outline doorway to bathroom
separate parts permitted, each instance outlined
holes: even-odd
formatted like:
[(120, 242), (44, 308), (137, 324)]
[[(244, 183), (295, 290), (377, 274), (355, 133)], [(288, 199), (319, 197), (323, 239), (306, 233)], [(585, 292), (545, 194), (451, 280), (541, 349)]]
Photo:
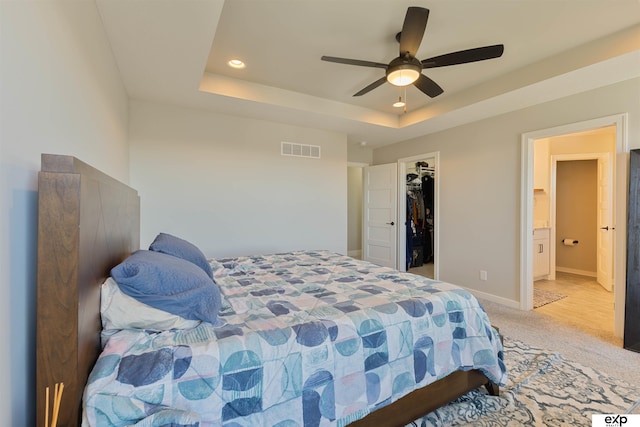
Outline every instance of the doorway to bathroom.
[[(610, 188), (611, 180), (607, 171), (611, 171), (608, 153), (595, 154), (567, 154), (551, 156), (551, 167), (552, 183), (550, 187), (552, 220), (549, 224), (554, 233), (548, 252), (552, 254), (548, 262), (554, 273), (540, 279), (534, 276), (534, 310), (618, 346), (622, 346), (622, 339), (614, 335), (614, 296), (612, 290), (612, 250), (611, 193)], [(601, 141), (607, 142), (607, 135), (601, 135)], [(534, 234), (539, 233), (539, 229), (535, 229)], [(580, 138), (579, 134), (571, 138)], [(534, 273), (536, 262), (534, 258)]]
[[(605, 289), (610, 282), (612, 288), (610, 300), (616, 304), (607, 305), (609, 329), (618, 337), (622, 335), (624, 308), (623, 292), (624, 284), (618, 278), (624, 278), (624, 273), (615, 259), (616, 249), (616, 235), (623, 228), (624, 224), (616, 230), (616, 223), (620, 224), (621, 210), (626, 211), (626, 206), (620, 198), (616, 198), (616, 177), (624, 171), (626, 164), (617, 165), (622, 169), (615, 173), (617, 155), (624, 153), (626, 115), (617, 115), (529, 133), (523, 135), (521, 250), (521, 309), (533, 309), (534, 279), (544, 279), (540, 282), (567, 279), (563, 275), (574, 274), (587, 278), (594, 282), (601, 281)], [(559, 250), (574, 251), (582, 244), (579, 230), (563, 231), (567, 236), (559, 234), (556, 213), (560, 197), (557, 192), (558, 163), (591, 160), (597, 161), (596, 196), (598, 205), (606, 208), (596, 208), (596, 220), (590, 233), (595, 235), (597, 250), (592, 254), (595, 261), (586, 267), (578, 265), (560, 265), (567, 260), (558, 260), (557, 254)], [(548, 262), (548, 271), (542, 275), (536, 268), (535, 259), (540, 256), (535, 249), (540, 247), (534, 236), (539, 228), (548, 229), (548, 252), (544, 255)], [(568, 304), (571, 297), (553, 304)], [(581, 309), (577, 303), (575, 309)], [(608, 199), (610, 203), (602, 203)]]

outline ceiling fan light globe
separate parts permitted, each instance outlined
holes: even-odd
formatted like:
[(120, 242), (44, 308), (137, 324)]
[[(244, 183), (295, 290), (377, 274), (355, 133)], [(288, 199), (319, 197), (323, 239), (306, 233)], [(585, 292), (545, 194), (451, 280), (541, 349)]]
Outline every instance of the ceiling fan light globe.
[(418, 70), (412, 69), (398, 69), (391, 72), (387, 74), (387, 78), (388, 82), (396, 86), (400, 86), (400, 87), (409, 85), (415, 82), (418, 78), (420, 74)]
[(400, 87), (409, 85), (413, 83), (420, 77), (420, 73), (422, 69), (422, 65), (421, 62), (414, 58), (408, 56), (404, 57), (399, 57), (393, 60), (389, 65), (386, 71), (386, 77), (388, 82), (396, 86), (400, 86)]

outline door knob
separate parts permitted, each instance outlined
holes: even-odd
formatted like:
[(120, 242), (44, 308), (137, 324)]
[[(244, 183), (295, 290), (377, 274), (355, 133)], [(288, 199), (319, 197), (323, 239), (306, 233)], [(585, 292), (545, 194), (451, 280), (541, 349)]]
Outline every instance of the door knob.
[(395, 223), (393, 221), (391, 222), (386, 223), (386, 224), (391, 225), (393, 226)]
[(600, 227), (600, 229), (605, 230), (609, 230), (609, 227), (607, 226), (603, 227)]

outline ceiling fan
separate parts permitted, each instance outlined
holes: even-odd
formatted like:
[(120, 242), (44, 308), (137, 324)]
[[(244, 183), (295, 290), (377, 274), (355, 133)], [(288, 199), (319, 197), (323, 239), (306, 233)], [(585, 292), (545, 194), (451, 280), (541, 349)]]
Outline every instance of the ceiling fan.
[(429, 10), (421, 7), (409, 7), (407, 11), (401, 32), (396, 35), (396, 39), (399, 43), (399, 56), (388, 64), (352, 59), (327, 56), (322, 56), (321, 60), (338, 63), (367, 67), (382, 68), (386, 70), (385, 76), (372, 83), (352, 96), (361, 96), (380, 86), (387, 81), (397, 86), (405, 86), (412, 84), (427, 95), (433, 98), (443, 93), (443, 89), (434, 81), (422, 73), (423, 69), (448, 66), (486, 60), (500, 57), (503, 53), (505, 47), (501, 44), (481, 47), (454, 52), (433, 57), (419, 61), (415, 56), (421, 43), (426, 27), (429, 14)]

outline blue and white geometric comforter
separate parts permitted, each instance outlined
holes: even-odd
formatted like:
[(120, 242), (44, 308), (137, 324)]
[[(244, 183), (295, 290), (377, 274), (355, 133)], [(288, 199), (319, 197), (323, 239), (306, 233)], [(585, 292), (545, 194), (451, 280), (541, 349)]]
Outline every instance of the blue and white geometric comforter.
[(106, 426), (134, 424), (156, 426), (169, 424), (211, 426), (343, 426), (393, 402), (413, 390), (431, 383), (457, 370), (480, 369), (493, 383), (505, 385), (506, 375), (500, 340), (476, 298), (459, 287), (368, 263), (326, 251), (301, 251), (282, 254), (212, 260), (214, 276), (227, 302), (220, 316), (227, 324), (217, 328), (205, 323), (193, 329), (151, 333), (139, 330), (123, 330), (110, 337), (90, 377), (85, 396), (84, 425)]

